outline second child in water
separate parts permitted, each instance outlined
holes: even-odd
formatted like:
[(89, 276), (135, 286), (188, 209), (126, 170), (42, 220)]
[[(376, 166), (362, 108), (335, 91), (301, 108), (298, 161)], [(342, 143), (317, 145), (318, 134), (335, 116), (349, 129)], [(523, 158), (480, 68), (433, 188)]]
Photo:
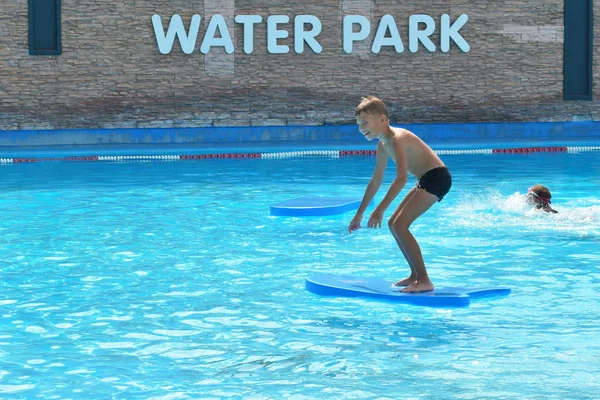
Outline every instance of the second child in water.
[(378, 139), (375, 169), (356, 214), (348, 226), (349, 233), (360, 228), (364, 212), (381, 185), (388, 159), (396, 163), (396, 176), (385, 196), (371, 214), (367, 224), (371, 228), (381, 228), (384, 213), (407, 183), (407, 177), (409, 173), (418, 179), (416, 185), (409, 191), (388, 220), (388, 226), (406, 260), (410, 267), (410, 276), (397, 282), (396, 286), (405, 286), (401, 292), (419, 292), (432, 291), (434, 286), (427, 272), (419, 245), (409, 230), (412, 223), (435, 203), (441, 201), (451, 188), (452, 180), (449, 170), (435, 152), (417, 136), (406, 129), (391, 127), (387, 109), (383, 101), (372, 96), (362, 99), (356, 110), (356, 119), (360, 132), (369, 140)]
[(543, 185), (537, 184), (528, 189), (528, 194), (527, 192), (526, 199), (527, 203), (533, 205), (537, 209), (539, 209), (549, 213), (559, 213), (551, 207), (551, 200), (552, 196), (549, 189)]

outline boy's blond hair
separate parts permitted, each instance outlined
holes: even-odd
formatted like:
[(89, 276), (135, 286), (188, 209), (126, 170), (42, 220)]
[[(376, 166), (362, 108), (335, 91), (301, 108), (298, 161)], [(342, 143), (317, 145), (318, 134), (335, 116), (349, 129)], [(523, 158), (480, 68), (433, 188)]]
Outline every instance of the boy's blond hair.
[(373, 115), (384, 115), (389, 119), (387, 108), (384, 102), (380, 99), (376, 97), (372, 96), (362, 97), (360, 104), (357, 106), (355, 111), (357, 116), (361, 113), (365, 113)]

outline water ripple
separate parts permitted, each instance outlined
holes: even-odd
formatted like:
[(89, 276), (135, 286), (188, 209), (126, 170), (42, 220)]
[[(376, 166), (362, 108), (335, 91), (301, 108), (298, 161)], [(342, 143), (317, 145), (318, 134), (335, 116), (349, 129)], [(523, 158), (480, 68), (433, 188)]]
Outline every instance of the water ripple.
[[(352, 215), (312, 218), (283, 218), (267, 215), (270, 204), (309, 194), (362, 196), (373, 160), (369, 157), (333, 160), (209, 160), (205, 163), (76, 164), (65, 163), (6, 167), (1, 182), (0, 293), (0, 392), (7, 398), (152, 398), (339, 399), (344, 398), (411, 399), (456, 398), (565, 398), (592, 399), (599, 388), (596, 357), (600, 354), (598, 316), (600, 208), (592, 193), (600, 193), (597, 161), (584, 155), (547, 158), (543, 156), (494, 159), (494, 169), (489, 158), (475, 156), (446, 158), (456, 180), (451, 193), (411, 226), (435, 285), (511, 286), (514, 292), (507, 298), (476, 303), (465, 309), (440, 310), (352, 298), (319, 297), (304, 290), (305, 276), (318, 272), (375, 276), (395, 281), (410, 271), (388, 230), (362, 229), (349, 236), (346, 230)], [(557, 216), (537, 213), (523, 206), (522, 193), (536, 180), (552, 187)], [(562, 178), (571, 169), (581, 175), (577, 181)], [(534, 166), (544, 164), (543, 174)]]

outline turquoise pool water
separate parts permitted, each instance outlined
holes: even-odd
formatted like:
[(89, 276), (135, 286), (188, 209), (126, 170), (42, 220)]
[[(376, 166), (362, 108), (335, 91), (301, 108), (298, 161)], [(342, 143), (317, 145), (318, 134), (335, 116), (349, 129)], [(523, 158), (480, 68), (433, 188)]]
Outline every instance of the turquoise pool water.
[[(407, 276), (408, 268), (387, 229), (346, 232), (352, 214), (318, 218), (270, 217), (269, 205), (304, 195), (361, 196), (375, 165), (373, 157), (177, 161), (134, 163), (44, 163), (1, 166), (0, 173), (0, 398), (23, 399), (200, 399), (453, 399), (596, 399), (600, 390), (600, 325), (600, 168), (597, 153), (443, 157), (455, 177), (451, 193), (414, 224), (412, 231), (420, 243), (434, 285), (511, 286), (514, 292), (507, 298), (474, 303), (468, 308), (436, 309), (355, 299), (323, 298), (304, 290), (305, 277), (320, 272), (398, 279)], [(531, 211), (523, 205), (521, 194), (537, 182), (550, 187), (557, 216)], [(390, 183), (394, 172), (390, 165), (385, 182)]]

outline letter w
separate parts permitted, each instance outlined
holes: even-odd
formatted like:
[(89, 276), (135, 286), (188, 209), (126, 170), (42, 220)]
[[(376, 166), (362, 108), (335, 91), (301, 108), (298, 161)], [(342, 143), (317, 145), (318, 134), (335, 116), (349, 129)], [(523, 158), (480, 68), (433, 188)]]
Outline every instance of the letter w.
[(156, 39), (160, 53), (164, 54), (168, 54), (171, 52), (175, 37), (176, 35), (178, 37), (180, 45), (184, 53), (191, 54), (194, 50), (201, 20), (200, 16), (196, 14), (192, 16), (189, 32), (189, 35), (186, 31), (181, 18), (179, 14), (174, 14), (171, 19), (166, 36), (164, 31), (161, 18), (157, 13), (152, 16), (152, 21)]

